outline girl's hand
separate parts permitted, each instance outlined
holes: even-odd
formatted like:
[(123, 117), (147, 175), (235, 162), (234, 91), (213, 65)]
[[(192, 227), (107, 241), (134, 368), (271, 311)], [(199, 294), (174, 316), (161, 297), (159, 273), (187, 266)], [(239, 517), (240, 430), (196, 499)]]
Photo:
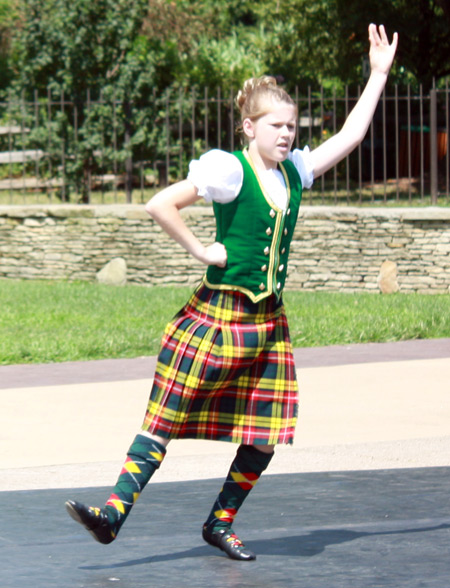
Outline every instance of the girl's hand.
[(227, 252), (225, 246), (218, 242), (216, 242), (211, 245), (205, 248), (205, 252), (204, 257), (201, 261), (208, 265), (215, 265), (221, 267), (225, 267), (227, 260)]
[(394, 32), (392, 44), (390, 44), (383, 25), (380, 25), (378, 30), (376, 24), (369, 24), (369, 33), (370, 47), (369, 56), (371, 68), (371, 71), (381, 73), (387, 75), (390, 69), (396, 52), (398, 41), (398, 34)]

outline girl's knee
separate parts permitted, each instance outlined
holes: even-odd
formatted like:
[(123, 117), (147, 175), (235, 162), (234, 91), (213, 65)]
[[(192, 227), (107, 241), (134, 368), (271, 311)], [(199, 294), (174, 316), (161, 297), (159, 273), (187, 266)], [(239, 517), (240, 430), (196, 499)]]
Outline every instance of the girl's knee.
[(157, 442), (164, 447), (167, 447), (170, 441), (170, 439), (165, 438), (158, 435), (155, 435), (143, 430), (142, 429), (139, 433), (139, 434), (147, 437)]
[(275, 449), (275, 445), (252, 445), (253, 448), (263, 453), (269, 454), (273, 454)]

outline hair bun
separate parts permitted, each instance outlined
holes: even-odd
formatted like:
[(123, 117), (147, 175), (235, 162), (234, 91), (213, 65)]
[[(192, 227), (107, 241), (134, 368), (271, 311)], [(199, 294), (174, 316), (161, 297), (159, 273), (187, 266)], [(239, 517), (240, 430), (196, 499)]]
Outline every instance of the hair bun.
[(277, 82), (274, 77), (265, 75), (265, 76), (251, 78), (246, 80), (236, 96), (236, 104), (242, 114), (245, 104), (255, 92), (258, 93), (261, 91), (265, 92), (266, 90), (275, 89), (277, 86)]

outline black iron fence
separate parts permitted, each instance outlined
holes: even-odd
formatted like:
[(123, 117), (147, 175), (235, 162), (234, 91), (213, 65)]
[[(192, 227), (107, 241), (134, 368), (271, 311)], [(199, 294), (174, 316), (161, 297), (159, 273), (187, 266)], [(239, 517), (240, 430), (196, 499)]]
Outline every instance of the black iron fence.
[[(0, 203), (69, 202), (122, 202), (145, 201), (154, 189), (185, 177), (190, 160), (211, 148), (233, 150), (241, 146), (236, 130), (236, 114), (233, 94), (206, 88), (150, 95), (145, 103), (120, 102), (112, 95), (93, 98), (89, 94), (74, 99), (49, 93), (43, 97), (35, 94), (32, 100), (13, 98), (0, 103)], [(365, 140), (348, 158), (318, 180), (306, 196), (307, 202), (313, 204), (359, 204), (398, 201), (450, 204), (450, 167), (448, 141), (450, 125), (448, 86), (443, 89), (432, 89), (429, 94), (413, 94), (408, 87), (403, 94), (395, 86), (383, 95)], [(294, 97), (299, 107), (299, 124), (296, 147), (307, 145), (313, 148), (337, 131), (356, 102), (359, 94), (350, 96), (348, 89), (341, 95), (310, 91), (305, 96), (296, 91)]]

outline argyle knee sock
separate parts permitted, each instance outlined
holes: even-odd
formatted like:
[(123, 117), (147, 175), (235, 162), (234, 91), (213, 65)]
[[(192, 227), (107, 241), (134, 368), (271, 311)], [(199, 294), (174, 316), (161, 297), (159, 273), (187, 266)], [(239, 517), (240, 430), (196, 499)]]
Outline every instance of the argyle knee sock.
[(232, 463), (228, 474), (224, 484), (215, 502), (207, 520), (204, 524), (204, 528), (211, 532), (221, 529), (229, 529), (239, 509), (251, 490), (255, 485), (262, 473), (268, 466), (274, 454), (270, 454), (260, 451), (253, 446), (247, 445), (241, 445), (238, 449), (235, 459)]
[(126, 460), (116, 484), (110, 497), (106, 503), (105, 509), (111, 528), (112, 533), (116, 536), (140, 494), (154, 473), (160, 466), (166, 452), (166, 448), (161, 444), (143, 435), (138, 434), (134, 440), (128, 451)]

